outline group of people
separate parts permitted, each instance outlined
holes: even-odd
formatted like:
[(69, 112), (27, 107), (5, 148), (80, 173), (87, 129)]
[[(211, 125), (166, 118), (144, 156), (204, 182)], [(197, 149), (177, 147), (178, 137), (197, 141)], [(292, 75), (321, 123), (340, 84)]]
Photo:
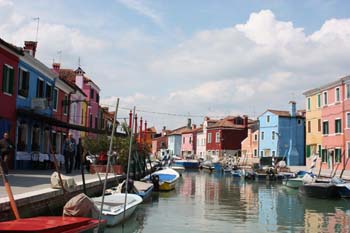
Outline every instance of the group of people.
[(77, 145), (76, 142), (71, 133), (69, 133), (68, 136), (65, 141), (63, 147), (63, 153), (65, 161), (65, 170), (66, 174), (72, 173), (73, 165), (75, 170), (80, 170), (82, 165), (82, 161), (84, 161), (83, 156), (84, 152), (84, 148), (80, 137)]
[[(81, 169), (84, 153), (84, 148), (80, 137), (77, 145), (76, 142), (71, 133), (69, 133), (64, 143), (63, 148), (63, 153), (65, 161), (64, 163), (65, 169), (66, 174), (72, 173), (73, 167), (76, 171)], [(0, 162), (4, 175), (8, 175), (9, 170), (7, 166), (10, 154), (14, 151), (15, 148), (12, 142), (10, 141), (8, 132), (5, 132), (2, 139), (0, 141)]]

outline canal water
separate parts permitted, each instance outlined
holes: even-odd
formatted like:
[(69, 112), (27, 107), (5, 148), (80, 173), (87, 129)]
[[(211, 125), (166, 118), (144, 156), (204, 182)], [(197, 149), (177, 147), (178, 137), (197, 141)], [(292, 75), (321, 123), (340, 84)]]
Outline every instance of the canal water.
[(179, 181), (176, 190), (169, 192), (155, 193), (150, 201), (143, 203), (135, 212), (133, 216), (125, 222), (124, 226), (119, 226), (107, 229), (107, 232), (120, 232), (129, 233), (133, 232), (154, 233), (179, 233), (183, 232), (187, 233), (206, 232), (210, 233), (223, 232), (350, 232), (350, 200), (343, 199), (331, 200), (322, 200), (304, 197), (296, 191), (284, 187), (278, 182), (245, 181), (235, 178), (228, 174), (208, 173), (204, 171), (197, 172), (185, 172)]

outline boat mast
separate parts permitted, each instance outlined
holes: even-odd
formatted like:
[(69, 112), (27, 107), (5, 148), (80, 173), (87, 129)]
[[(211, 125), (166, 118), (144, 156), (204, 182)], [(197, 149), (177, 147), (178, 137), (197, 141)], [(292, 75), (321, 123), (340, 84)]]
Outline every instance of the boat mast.
[(127, 192), (128, 188), (129, 179), (130, 163), (132, 150), (133, 138), (133, 129), (135, 122), (135, 114), (136, 108), (134, 105), (132, 116), (132, 122), (130, 134), (129, 151), (128, 159), (127, 174), (126, 180), (125, 195), (124, 206), (123, 217), (123, 221), (121, 222), (124, 222), (126, 209), (127, 196)]
[(104, 183), (102, 195), (102, 199), (101, 204), (99, 216), (98, 231), (99, 233), (100, 227), (101, 219), (103, 208), (105, 193), (107, 182), (109, 170), (110, 163), (110, 159), (112, 155), (112, 148), (114, 135), (116, 127), (117, 115), (117, 113), (119, 105), (119, 97), (117, 100), (115, 112), (114, 117), (112, 130), (111, 137), (108, 154), (107, 155), (107, 162), (105, 178)]

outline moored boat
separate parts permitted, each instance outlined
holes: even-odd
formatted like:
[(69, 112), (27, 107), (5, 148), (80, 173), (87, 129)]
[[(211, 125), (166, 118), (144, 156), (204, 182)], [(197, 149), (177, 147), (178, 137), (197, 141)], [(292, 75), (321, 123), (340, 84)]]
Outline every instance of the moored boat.
[(201, 166), (202, 168), (211, 172), (215, 170), (215, 168), (212, 162), (208, 160), (207, 160), (205, 161), (201, 164)]
[(287, 187), (297, 189), (302, 185), (303, 185), (303, 178), (298, 177), (296, 178), (284, 179), (282, 182), (283, 185)]
[(316, 183), (304, 184), (299, 187), (299, 191), (303, 194), (309, 197), (321, 198), (324, 199), (331, 198), (335, 198), (339, 197), (339, 196), (336, 185), (331, 183), (318, 183), (314, 182)]
[(171, 168), (179, 173), (180, 176), (182, 176), (182, 174), (185, 170), (186, 169), (182, 166), (171, 165)]
[[(42, 217), (24, 218), (10, 221), (0, 222), (0, 232), (23, 232), (30, 233), (39, 232), (62, 233), (87, 232), (92, 232), (98, 228), (98, 220), (90, 218), (82, 217), (53, 216), (48, 216)], [(101, 223), (105, 224), (105, 220)]]
[(149, 175), (142, 179), (145, 180), (143, 181), (149, 180), (153, 182), (155, 191), (169, 191), (174, 189), (177, 182), (179, 178), (179, 173), (173, 169), (169, 168), (166, 168), (155, 172), (150, 175)]
[(242, 171), (239, 169), (235, 169), (231, 171), (232, 176), (235, 177), (242, 177)]
[[(134, 212), (138, 205), (142, 202), (142, 198), (138, 195), (134, 194), (127, 194), (127, 198), (125, 208), (125, 217), (124, 214), (124, 209), (125, 193), (114, 193), (111, 195), (105, 196), (104, 199), (102, 214), (102, 219), (106, 220), (107, 222), (107, 226), (113, 226), (118, 224), (127, 219)], [(91, 199), (97, 204), (95, 205), (100, 206), (102, 201), (102, 197), (96, 197)]]
[(332, 183), (336, 185), (337, 192), (341, 196), (339, 197), (350, 198), (350, 183), (346, 182), (343, 180), (339, 178), (333, 178), (331, 181)]
[(174, 160), (175, 164), (175, 165), (184, 167), (186, 169), (198, 169), (199, 167), (199, 161), (194, 159), (184, 159), (180, 160)]

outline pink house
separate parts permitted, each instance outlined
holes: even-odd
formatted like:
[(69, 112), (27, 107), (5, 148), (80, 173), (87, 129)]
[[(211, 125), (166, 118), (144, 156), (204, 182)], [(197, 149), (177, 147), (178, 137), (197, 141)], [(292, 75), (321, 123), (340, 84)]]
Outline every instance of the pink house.
[(259, 163), (259, 152), (258, 154), (259, 148), (259, 130), (257, 129), (248, 128), (248, 133), (247, 138), (246, 138), (241, 142), (242, 160), (243, 163), (251, 165), (255, 163)]
[(196, 156), (196, 151), (197, 145), (196, 147), (197, 139), (197, 132), (198, 130), (194, 124), (191, 128), (183, 132), (181, 136), (181, 153), (184, 158), (187, 157), (193, 157), (195, 154)]

